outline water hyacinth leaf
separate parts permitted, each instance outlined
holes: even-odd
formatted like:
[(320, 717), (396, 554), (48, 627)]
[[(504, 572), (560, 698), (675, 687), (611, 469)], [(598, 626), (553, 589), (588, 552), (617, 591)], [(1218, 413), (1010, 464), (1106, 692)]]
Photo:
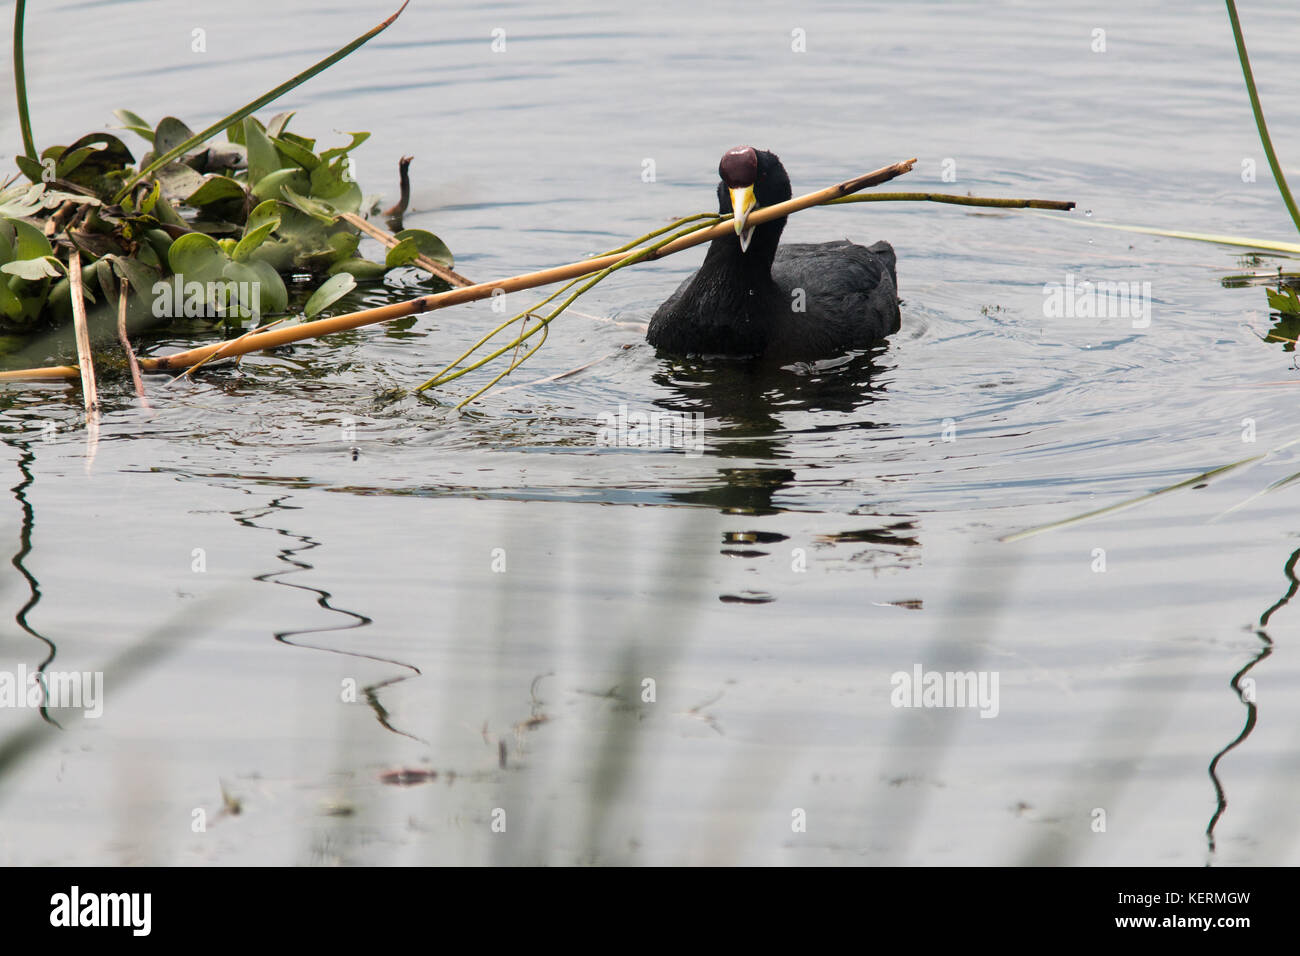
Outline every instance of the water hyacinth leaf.
[(278, 226), (282, 217), (281, 210), (288, 207), (276, 200), (272, 199), (260, 203), (250, 211), (245, 227), (244, 235), (246, 236), (267, 224)]
[(13, 258), (14, 254), (15, 234), (14, 228), (10, 222), (0, 217), (0, 262), (6, 262)]
[(221, 175), (213, 175), (206, 178), (201, 186), (184, 199), (186, 204), (195, 208), (215, 205), (225, 202), (237, 201), (242, 202), (246, 195), (243, 186), (235, 180)]
[(10, 219), (7, 221), (14, 231), (13, 255), (19, 259), (32, 259), (47, 256), (52, 256), (54, 251), (50, 243), (41, 230), (22, 220)]
[(319, 199), (306, 197), (302, 195), (287, 185), (284, 185), (283, 192), (285, 200), (298, 210), (325, 224), (332, 224), (339, 218), (339, 214), (329, 203)]
[(161, 272), (157, 269), (151, 268), (135, 258), (122, 256), (111, 256), (108, 261), (115, 275), (121, 279), (126, 279), (133, 291), (143, 299), (151, 296), (154, 284), (160, 280)]
[(360, 244), (360, 234), (348, 231), (338, 231), (328, 235), (327, 244), (336, 261), (355, 257)]
[(85, 146), (75, 150), (64, 150), (57, 160), (55, 170), (55, 178), (66, 178), (74, 171), (83, 164), (88, 157), (97, 151), (94, 146)]
[(280, 273), (266, 261), (253, 260), (242, 264), (256, 275), (259, 285), (261, 314), (284, 314), (288, 308), (288, 292)]
[(369, 282), (383, 279), (387, 271), (385, 265), (361, 258), (350, 258), (337, 263), (329, 269), (329, 274), (340, 274), (345, 272), (352, 275), (359, 282)]
[(310, 188), (310, 180), (308, 174), (300, 168), (285, 168), (273, 172), (256, 182), (252, 189), (252, 194), (259, 202), (269, 199), (286, 198), (284, 190), (289, 189), (299, 192), (307, 192)]
[(40, 162), (29, 157), (20, 155), (15, 157), (15, 162), (21, 171), (32, 183), (39, 184), (44, 182), (44, 168)]
[(249, 181), (256, 184), (272, 173), (282, 168), (279, 154), (274, 144), (253, 117), (247, 117), (244, 121), (244, 138), (247, 149)]
[(402, 242), (413, 240), (420, 254), (450, 269), (454, 267), (454, 259), (451, 250), (439, 237), (425, 230), (417, 229), (405, 229), (395, 235)]
[(273, 239), (260, 244), (251, 254), (249, 263), (264, 263), (277, 273), (290, 271), (293, 267), (297, 247), (294, 243), (284, 240)]
[(0, 193), (0, 217), (25, 218), (42, 209), (45, 204), (44, 200), (45, 184), (37, 183), (35, 184), (18, 184)]
[(188, 230), (188, 225), (176, 211), (165, 196), (158, 197), (151, 211), (154, 218), (164, 224)]
[(263, 243), (280, 224), (279, 203), (274, 200), (268, 200), (255, 208), (250, 214), (243, 236), (238, 242), (230, 256), (237, 262), (245, 262), (254, 250)]
[(10, 289), (7, 281), (0, 279), (0, 314), (11, 320), (17, 320), (23, 317), (23, 303)]
[(113, 111), (113, 115), (119, 122), (122, 128), (135, 133), (152, 144), (154, 140), (154, 131), (151, 125), (136, 113), (125, 109), (118, 109)]
[(360, 192), (351, 175), (351, 166), (345, 157), (329, 165), (323, 162), (311, 172), (311, 195), (316, 198), (321, 198), (329, 200), (338, 206), (336, 198), (348, 192), (350, 188), (356, 189), (358, 206), (360, 201)]
[(310, 296), (304, 308), (304, 312), (307, 318), (312, 318), (330, 305), (342, 298), (356, 287), (356, 280), (349, 272), (339, 272), (328, 279)]
[(198, 233), (189, 233), (175, 240), (168, 251), (168, 263), (172, 272), (183, 277), (185, 281), (205, 282), (219, 278), (228, 259), (225, 253), (215, 240), (208, 236)]
[(267, 135), (273, 139), (282, 136), (287, 128), (288, 124), (296, 113), (296, 111), (280, 112), (273, 116), (266, 126)]
[(223, 269), (223, 277), (231, 283), (230, 294), (226, 316), (242, 318), (259, 317), (262, 312), (262, 275), (257, 269), (248, 264), (240, 262), (228, 262)]
[(348, 132), (352, 139), (348, 145), (326, 150), (320, 154), (320, 160), (324, 163), (328, 164), (338, 157), (342, 157), (363, 143), (371, 136), (371, 132)]
[(135, 162), (133, 154), (120, 139), (107, 132), (97, 131), (81, 137), (61, 152), (60, 156), (75, 156), (85, 147), (99, 143), (98, 148), (77, 159), (75, 166), (59, 176), (79, 185), (93, 186), (99, 178), (110, 172), (123, 170)]
[(306, 148), (286, 137), (276, 137), (272, 141), (281, 154), (290, 161), (308, 170), (315, 170), (320, 164), (320, 160), (311, 150)]
[(305, 137), (295, 133), (285, 132), (276, 138), (289, 141), (311, 152), (314, 158), (319, 162), (319, 158), (314, 153), (316, 141), (314, 138)]
[(420, 255), (419, 248), (414, 238), (407, 238), (388, 250), (385, 261), (385, 268), (391, 269), (412, 264)]
[(156, 171), (155, 177), (162, 186), (162, 194), (169, 202), (176, 203), (184, 202), (186, 197), (198, 190), (204, 184), (202, 175), (183, 163), (172, 163)]
[(28, 259), (17, 259), (0, 265), (0, 272), (17, 277), (26, 281), (38, 281), (42, 279), (62, 276), (62, 267), (60, 262), (51, 255)]
[(161, 156), (193, 137), (193, 133), (184, 122), (175, 117), (167, 116), (159, 122), (153, 136), (153, 147), (155, 156)]
[(146, 241), (153, 251), (160, 265), (168, 260), (170, 248), (173, 243), (173, 238), (163, 229), (149, 229), (145, 234)]

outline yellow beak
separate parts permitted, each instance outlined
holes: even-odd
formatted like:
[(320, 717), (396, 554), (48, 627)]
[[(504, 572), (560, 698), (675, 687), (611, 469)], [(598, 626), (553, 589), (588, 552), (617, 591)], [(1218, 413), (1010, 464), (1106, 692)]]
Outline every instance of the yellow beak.
[(742, 252), (746, 251), (752, 237), (753, 227), (746, 226), (749, 215), (758, 205), (754, 193), (754, 189), (751, 185), (741, 188), (734, 188), (730, 190), (731, 200), (733, 210), (735, 230), (739, 238)]

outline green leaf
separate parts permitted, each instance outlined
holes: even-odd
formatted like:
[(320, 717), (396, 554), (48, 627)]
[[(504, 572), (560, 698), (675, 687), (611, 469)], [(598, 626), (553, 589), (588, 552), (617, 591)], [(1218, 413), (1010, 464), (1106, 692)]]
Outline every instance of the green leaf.
[(284, 168), (271, 173), (256, 183), (252, 190), (253, 195), (259, 202), (269, 199), (284, 198), (284, 190), (290, 188), (302, 192), (307, 191), (310, 187), (310, 181), (307, 173), (299, 168)]
[(396, 234), (396, 238), (404, 242), (409, 239), (414, 241), (419, 253), (449, 269), (454, 267), (454, 257), (448, 246), (437, 236), (425, 230), (417, 229), (406, 229)]
[(328, 270), (331, 275), (349, 273), (359, 282), (377, 281), (383, 279), (387, 271), (386, 267), (382, 264), (361, 258), (350, 258), (337, 263)]
[(401, 241), (395, 246), (389, 249), (386, 255), (385, 263), (386, 269), (391, 269), (412, 264), (420, 254), (419, 248), (414, 238), (408, 238)]
[(172, 163), (158, 170), (155, 174), (156, 179), (162, 184), (162, 195), (170, 202), (179, 203), (203, 186), (203, 176), (184, 163)]
[(13, 255), (18, 259), (31, 259), (53, 255), (53, 249), (50, 243), (41, 230), (22, 220), (10, 219), (9, 223), (13, 228), (15, 233), (14, 250)]
[(41, 163), (26, 156), (15, 156), (15, 163), (23, 174), (27, 176), (32, 183), (41, 183), (45, 181), (44, 176), (44, 168)]
[(45, 205), (44, 200), (45, 187), (44, 183), (28, 184), (19, 183), (8, 189), (0, 192), (0, 217), (10, 217), (21, 218), (29, 216), (39, 211)]
[(134, 112), (124, 109), (113, 110), (114, 117), (122, 124), (121, 128), (134, 132), (152, 144), (154, 140), (154, 131), (150, 124)]
[(239, 241), (231, 255), (236, 262), (245, 262), (256, 248), (261, 245), (280, 224), (279, 203), (275, 200), (267, 200), (256, 207), (250, 214), (243, 236)]
[(62, 275), (62, 264), (52, 256), (43, 256), (38, 258), (26, 259), (19, 259), (0, 265), (0, 272), (18, 277), (27, 281), (36, 281), (46, 278), (58, 277)]
[(300, 211), (325, 224), (332, 224), (339, 218), (339, 214), (330, 203), (314, 198), (309, 198), (298, 193), (286, 184), (283, 188), (285, 201)]
[(313, 151), (313, 156), (315, 156), (314, 152), (316, 141), (315, 139), (302, 136), (295, 133), (285, 132), (276, 138), (287, 140), (309, 151)]
[(187, 205), (197, 208), (235, 200), (242, 200), (246, 194), (242, 185), (229, 177), (217, 175), (213, 175), (206, 178), (202, 185), (185, 199)]
[(308, 170), (315, 170), (320, 164), (320, 159), (310, 150), (286, 137), (280, 137), (272, 140), (279, 152), (291, 161)]
[(1270, 308), (1284, 314), (1293, 314), (1300, 313), (1300, 300), (1297, 296), (1296, 290), (1288, 288), (1284, 291), (1275, 292), (1271, 289), (1265, 289)]
[(266, 127), (267, 135), (273, 139), (282, 136), (288, 124), (294, 115), (296, 115), (296, 111), (278, 113), (270, 120)]
[(184, 281), (208, 282), (219, 279), (225, 264), (228, 260), (218, 243), (210, 237), (199, 233), (189, 233), (175, 240), (168, 251), (168, 263), (172, 272), (183, 277)]
[(23, 314), (23, 303), (10, 289), (7, 281), (0, 281), (0, 313), (12, 320), (22, 319)]
[(125, 278), (135, 293), (143, 299), (153, 296), (153, 286), (162, 279), (160, 271), (150, 267), (133, 258), (118, 256), (112, 256), (109, 261), (113, 272), (120, 278)]
[(304, 308), (304, 312), (307, 318), (312, 318), (330, 305), (342, 298), (356, 287), (356, 280), (349, 272), (339, 272), (328, 279), (310, 296)]
[[(94, 186), (99, 178), (110, 172), (121, 171), (136, 161), (131, 152), (119, 138), (103, 131), (96, 131), (81, 137), (58, 154), (69, 158), (68, 162), (60, 162), (59, 167), (69, 166), (65, 171), (56, 174), (82, 186)], [(93, 149), (87, 154), (81, 155), (83, 148), (94, 144), (100, 144), (99, 148)], [(72, 157), (76, 157), (75, 163), (71, 163)]]
[(322, 163), (311, 171), (311, 194), (314, 198), (327, 199), (337, 206), (341, 205), (336, 199), (353, 189), (357, 192), (356, 203), (359, 207), (361, 197), (359, 187), (351, 177), (351, 166), (345, 158), (331, 164)]
[(251, 116), (244, 119), (243, 131), (248, 153), (248, 171), (250, 183), (257, 184), (265, 177), (283, 167), (274, 144), (255, 120)]
[(62, 179), (66, 178), (79, 167), (93, 154), (97, 151), (94, 146), (86, 146), (75, 150), (65, 150), (58, 159), (55, 170), (55, 176)]
[(289, 272), (294, 266), (296, 244), (287, 241), (273, 239), (264, 242), (253, 251), (247, 264), (266, 263), (275, 272)]
[(331, 163), (335, 158), (344, 156), (349, 152), (363, 143), (371, 136), (371, 132), (351, 132), (347, 134), (353, 138), (347, 146), (329, 149), (320, 154), (320, 160), (324, 163)]
[(175, 117), (169, 116), (163, 118), (158, 124), (153, 137), (154, 156), (162, 156), (193, 137), (193, 133), (182, 121)]
[(253, 260), (241, 265), (252, 270), (257, 276), (260, 293), (260, 312), (264, 315), (284, 314), (288, 307), (288, 293), (283, 280), (279, 273), (268, 262)]

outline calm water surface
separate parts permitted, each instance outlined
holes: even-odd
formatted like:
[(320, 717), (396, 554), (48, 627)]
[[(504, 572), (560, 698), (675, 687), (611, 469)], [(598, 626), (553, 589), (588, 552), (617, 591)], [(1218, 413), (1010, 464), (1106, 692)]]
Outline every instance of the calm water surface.
[[(89, 457), (75, 388), (14, 386), (0, 394), (0, 451), (11, 491), (0, 529), (14, 560), (0, 575), (0, 669), (106, 670), (102, 717), (69, 717), (0, 782), (0, 862), (20, 864), (207, 863), (1296, 863), (1300, 704), (1296, 492), (1284, 489), (1222, 514), (1300, 467), (1296, 447), (1141, 507), (1010, 544), (1000, 537), (1127, 499), (1300, 438), (1296, 404), (1294, 356), (1257, 338), (1271, 324), (1262, 288), (1224, 288), (1222, 276), (1252, 269), (1231, 249), (1090, 227), (1097, 221), (1287, 239), (1293, 234), (1259, 147), (1222, 5), (1208, 0), (1169, 11), (1154, 3), (699, 5), (413, 5), (383, 37), (281, 102), (308, 136), (375, 131), (356, 155), (364, 189), (393, 196), (397, 156), (415, 154), (412, 225), (443, 236), (465, 275), (482, 280), (570, 261), (711, 205), (717, 156), (741, 141), (778, 151), (801, 193), (912, 155), (920, 162), (899, 187), (1076, 200), (1072, 217), (893, 203), (814, 210), (791, 219), (790, 241), (890, 239), (898, 251), (904, 330), (874, 356), (766, 376), (658, 358), (635, 328), (702, 258), (698, 250), (621, 273), (591, 293), (509, 385), (460, 414), (461, 382), (429, 401), (401, 394), (437, 371), (495, 320), (486, 302), (286, 349), (171, 386), (150, 379), (151, 412), (113, 384), (97, 450)], [(122, 107), (205, 125), (378, 21), (394, 3), (59, 2), (28, 9), (28, 58), (37, 140), (66, 143)], [(1277, 150), (1300, 176), (1294, 9), (1255, 1), (1242, 16)], [(1150, 282), (1150, 325), (1045, 318), (1043, 285), (1068, 280)], [(598, 445), (598, 425), (619, 407), (703, 414), (706, 453)], [(998, 677), (998, 712), (892, 707), (891, 674), (978, 670)], [(431, 286), (408, 270), (339, 304), (338, 311), (417, 295)], [(154, 352), (214, 339), (200, 326), (145, 343)], [(0, 710), (0, 737), (41, 722), (32, 710)], [(21, 140), (7, 110), (0, 137), (9, 154)], [(577, 376), (537, 382), (599, 358)], [(67, 355), (40, 342), (35, 360)]]

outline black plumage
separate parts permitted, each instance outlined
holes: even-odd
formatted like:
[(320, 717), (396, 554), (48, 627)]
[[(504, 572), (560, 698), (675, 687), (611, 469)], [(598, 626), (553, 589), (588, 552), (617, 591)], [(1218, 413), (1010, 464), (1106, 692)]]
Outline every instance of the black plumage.
[[(760, 357), (782, 361), (824, 358), (869, 347), (900, 328), (894, 251), (886, 241), (866, 247), (844, 240), (817, 244), (778, 244), (786, 219), (782, 218), (712, 240), (702, 266), (659, 307), (649, 325), (647, 340), (662, 351), (684, 355)], [(770, 206), (792, 198), (789, 177), (777, 156), (766, 151), (740, 146), (725, 154), (720, 164), (719, 209), (724, 215), (733, 213), (733, 195), (744, 197), (749, 186), (755, 203), (740, 219), (742, 224), (751, 209)]]

